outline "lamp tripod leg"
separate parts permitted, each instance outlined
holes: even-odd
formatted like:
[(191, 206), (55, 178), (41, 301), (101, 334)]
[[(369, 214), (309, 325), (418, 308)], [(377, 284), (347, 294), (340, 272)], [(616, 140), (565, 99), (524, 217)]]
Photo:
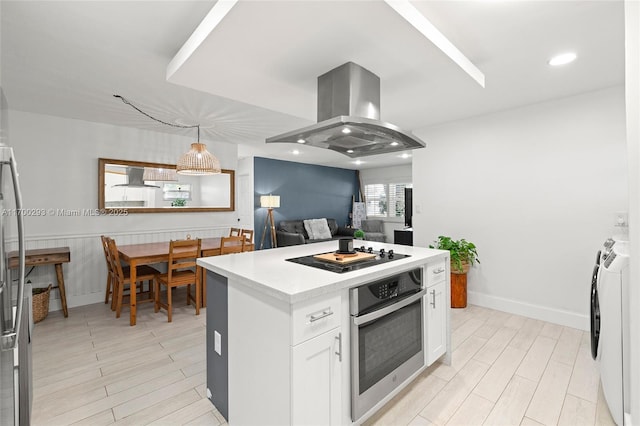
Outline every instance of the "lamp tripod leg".
[(277, 248), (277, 242), (275, 226), (273, 215), (273, 209), (269, 209), (269, 210), (268, 214), (271, 226), (271, 244), (272, 248)]
[(268, 228), (269, 214), (267, 213), (265, 220), (264, 226), (261, 238), (260, 246), (260, 250), (262, 250), (264, 246), (264, 242), (266, 234)]

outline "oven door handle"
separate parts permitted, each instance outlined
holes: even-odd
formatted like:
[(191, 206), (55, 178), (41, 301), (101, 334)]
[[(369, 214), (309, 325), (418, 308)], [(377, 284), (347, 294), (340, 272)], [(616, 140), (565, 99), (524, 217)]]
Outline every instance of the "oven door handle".
[(398, 310), (411, 304), (421, 299), (426, 293), (426, 289), (422, 289), (417, 293), (411, 296), (401, 300), (396, 303), (370, 313), (360, 316), (354, 316), (353, 321), (355, 325), (362, 325), (369, 322), (380, 318)]

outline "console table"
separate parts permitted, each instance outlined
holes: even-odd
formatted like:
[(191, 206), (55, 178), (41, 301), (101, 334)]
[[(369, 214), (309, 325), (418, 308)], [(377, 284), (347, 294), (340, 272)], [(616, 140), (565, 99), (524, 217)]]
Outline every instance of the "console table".
[[(60, 296), (64, 317), (68, 317), (68, 312), (66, 300), (66, 294), (63, 275), (62, 263), (70, 263), (70, 251), (69, 247), (55, 247), (57, 248), (34, 249), (25, 251), (25, 266), (55, 265), (56, 276), (58, 285), (52, 288), (58, 288), (60, 292)], [(18, 251), (13, 251), (8, 254), (9, 260), (9, 268), (14, 269), (18, 267)]]

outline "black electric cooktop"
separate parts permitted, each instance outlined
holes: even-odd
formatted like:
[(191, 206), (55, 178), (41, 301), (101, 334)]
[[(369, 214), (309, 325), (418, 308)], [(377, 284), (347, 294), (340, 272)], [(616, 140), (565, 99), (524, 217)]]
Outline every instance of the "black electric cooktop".
[[(367, 248), (363, 246), (354, 250), (358, 252), (371, 253), (376, 253), (376, 258), (367, 259), (343, 265), (318, 259), (315, 256), (322, 253), (294, 258), (286, 259), (287, 261), (321, 269), (337, 273), (344, 273), (382, 264), (409, 257), (410, 255), (396, 253), (392, 250), (386, 251), (383, 249), (376, 251), (371, 247)], [(334, 252), (325, 252), (328, 253), (336, 253)]]

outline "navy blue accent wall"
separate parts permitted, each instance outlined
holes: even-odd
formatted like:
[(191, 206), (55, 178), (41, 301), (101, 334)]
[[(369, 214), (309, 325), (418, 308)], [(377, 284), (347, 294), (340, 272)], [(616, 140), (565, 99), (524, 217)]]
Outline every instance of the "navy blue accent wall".
[[(276, 227), (281, 220), (288, 220), (322, 218), (333, 218), (337, 220), (339, 226), (344, 226), (350, 223), (349, 215), (352, 208), (352, 199), (354, 195), (358, 201), (359, 185), (355, 170), (313, 165), (255, 157), (254, 162), (254, 189), (255, 201), (254, 222), (256, 249), (259, 248), (266, 218), (267, 210), (260, 207), (260, 196), (271, 194), (280, 196), (280, 207), (273, 210)], [(271, 247), (269, 234), (267, 229), (264, 248)]]

